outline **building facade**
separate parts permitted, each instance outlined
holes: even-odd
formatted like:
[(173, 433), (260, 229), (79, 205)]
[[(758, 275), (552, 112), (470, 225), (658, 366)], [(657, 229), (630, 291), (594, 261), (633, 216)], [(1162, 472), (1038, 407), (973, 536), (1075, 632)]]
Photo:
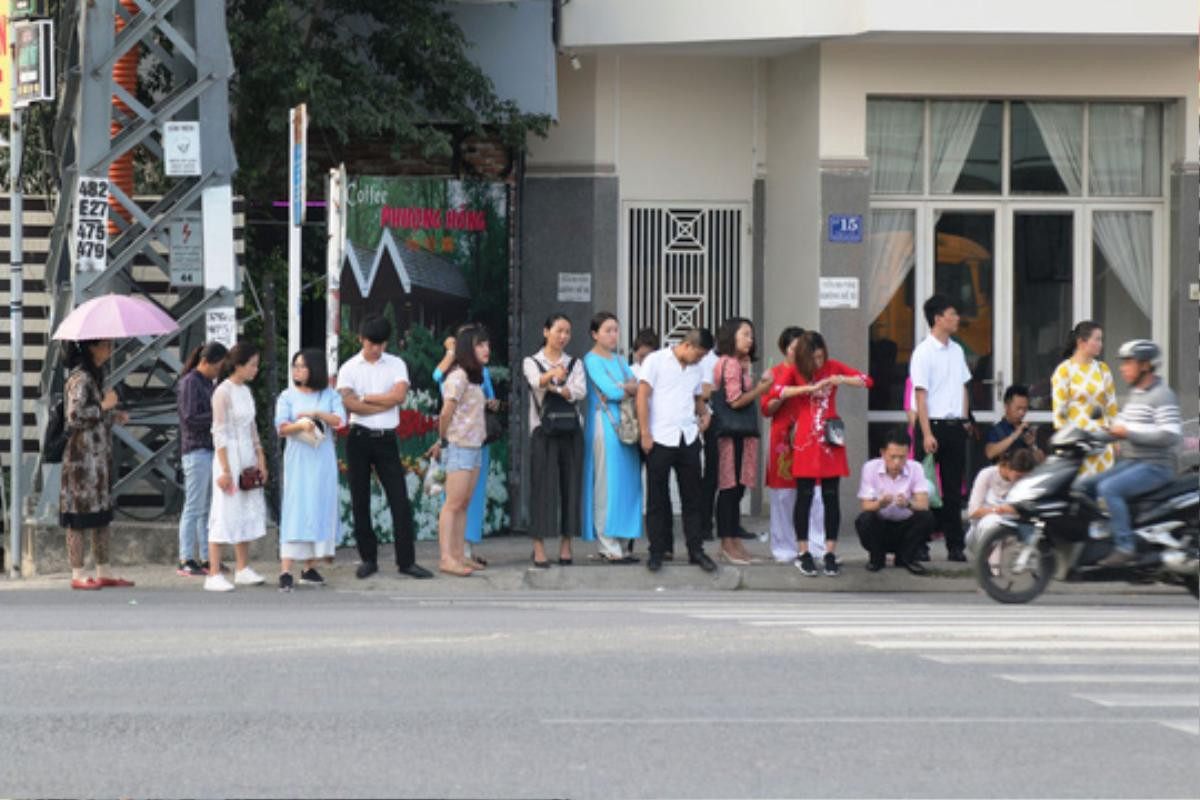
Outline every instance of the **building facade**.
[[(580, 324), (593, 309), (615, 309), (627, 340), (643, 325), (666, 334), (695, 323), (712, 328), (734, 313), (754, 318), (769, 362), (778, 330), (791, 323), (823, 331), (833, 357), (872, 372), (876, 389), (838, 399), (843, 417), (870, 421), (870, 427), (850, 426), (851, 451), (866, 457), (869, 437), (902, 420), (908, 354), (928, 331), (919, 306), (935, 290), (953, 296), (964, 319), (960, 337), (973, 368), (972, 405), (982, 423), (999, 419), (1006, 385), (1030, 384), (1034, 420), (1050, 427), (1049, 379), (1073, 323), (1092, 317), (1106, 326), (1110, 353), (1121, 339), (1153, 336), (1169, 353), (1164, 369), (1191, 417), (1197, 416), (1198, 274), (1197, 6), (1184, 0), (1121, 4), (1014, 2), (992, 7), (921, 0), (845, 2), (830, 8), (784, 0), (708, 3), (679, 0), (573, 0), (560, 6), (557, 125), (546, 140), (531, 141), (524, 184), (521, 264), (525, 339), (536, 342), (541, 323), (532, 310), (563, 306)], [(592, 281), (591, 303), (556, 303), (557, 273), (589, 273)]]

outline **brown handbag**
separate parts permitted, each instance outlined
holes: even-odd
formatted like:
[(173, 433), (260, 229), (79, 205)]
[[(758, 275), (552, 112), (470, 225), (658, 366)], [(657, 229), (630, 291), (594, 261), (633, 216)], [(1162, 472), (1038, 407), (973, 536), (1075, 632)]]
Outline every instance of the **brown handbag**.
[(265, 477), (262, 472), (256, 466), (246, 468), (240, 473), (238, 481), (238, 487), (243, 491), (248, 491), (261, 488), (265, 485)]

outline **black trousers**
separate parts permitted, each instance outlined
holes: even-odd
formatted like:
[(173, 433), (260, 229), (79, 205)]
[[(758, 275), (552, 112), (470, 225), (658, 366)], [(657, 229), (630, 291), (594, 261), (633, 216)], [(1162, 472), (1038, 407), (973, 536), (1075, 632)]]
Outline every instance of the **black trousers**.
[[(931, 430), (938, 443), (938, 451), (932, 456), (940, 471), (943, 507), (934, 511), (936, 528), (944, 533), (947, 550), (960, 550), (964, 548), (964, 532), (962, 522), (962, 491), (966, 460), (967, 435), (965, 427), (958, 421), (931, 420)], [(917, 461), (922, 462), (926, 456), (923, 437), (918, 430), (916, 437), (915, 456)]]
[(360, 427), (352, 426), (346, 444), (349, 486), (353, 510), (354, 534), (362, 562), (377, 563), (378, 539), (371, 524), (371, 476), (372, 468), (378, 477), (388, 501), (392, 517), (396, 564), (401, 569), (411, 566), (415, 560), (413, 512), (407, 492), (405, 472), (399, 458), (397, 437), (393, 431), (387, 431), (381, 436)]
[(582, 521), (581, 509), (583, 440), (582, 433), (577, 430), (574, 434), (553, 436), (545, 434), (539, 426), (532, 433), (530, 457), (530, 537), (536, 539), (561, 537), (576, 538), (581, 535)]
[[(808, 542), (809, 521), (817, 480), (801, 478), (797, 480), (797, 493), (793, 516), (793, 522), (797, 540)], [(824, 508), (825, 536), (826, 541), (837, 541), (839, 533), (840, 523), (839, 485), (840, 478), (821, 478), (821, 491)]]
[[(740, 510), (740, 505), (745, 493), (745, 487), (739, 484), (733, 487), (719, 490), (717, 495), (716, 506), (716, 525), (717, 535), (721, 538), (735, 538), (739, 536)], [(734, 449), (734, 469), (735, 477), (740, 481), (742, 470), (742, 462), (744, 455), (744, 439), (733, 439)], [(718, 467), (718, 463), (714, 463), (714, 468)]]
[(669, 488), (670, 472), (674, 469), (681, 499), (684, 533), (689, 556), (702, 552), (701, 446), (699, 438), (688, 446), (681, 437), (679, 446), (669, 447), (655, 443), (647, 458), (647, 524), (649, 536), (649, 549), (651, 556), (660, 556), (673, 550), (672, 535), (672, 512)]
[(704, 455), (703, 464), (703, 473), (701, 477), (701, 503), (700, 507), (702, 531), (704, 539), (711, 539), (714, 531), (714, 515), (715, 501), (718, 493), (719, 461), (718, 438), (715, 433), (706, 432), (702, 434)]
[(870, 563), (883, 566), (888, 552), (895, 553), (897, 563), (907, 563), (915, 559), (920, 546), (925, 543), (933, 532), (934, 517), (931, 511), (915, 511), (908, 519), (897, 521), (884, 518), (877, 512), (863, 512), (856, 518), (855, 525), (862, 547), (868, 551)]

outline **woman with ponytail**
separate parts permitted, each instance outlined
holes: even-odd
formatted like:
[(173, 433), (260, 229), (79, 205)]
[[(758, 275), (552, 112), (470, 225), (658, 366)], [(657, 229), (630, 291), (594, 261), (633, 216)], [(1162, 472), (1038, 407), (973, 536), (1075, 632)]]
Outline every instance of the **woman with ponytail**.
[(228, 350), (219, 341), (196, 346), (189, 356), (183, 368), (177, 387), (177, 409), (180, 421), (180, 448), (185, 487), (185, 500), (179, 528), (179, 564), (176, 574), (186, 577), (203, 577), (207, 572), (197, 559), (208, 563), (208, 542), (207, 537), (208, 517), (211, 503), (212, 466), (214, 457), (211, 431), (212, 421), (212, 397), (214, 384)]
[[(1063, 360), (1053, 373), (1052, 387), (1054, 428), (1059, 429), (1071, 424), (1083, 429), (1095, 431), (1108, 427), (1115, 421), (1118, 411), (1114, 382), (1109, 367), (1099, 358), (1103, 349), (1103, 330), (1099, 324), (1091, 320), (1078, 323), (1072, 330), (1064, 349)], [(1100, 455), (1088, 457), (1081, 468), (1081, 475), (1095, 475), (1110, 469), (1114, 462), (1114, 454), (1111, 446)], [(1092, 419), (1092, 411), (1097, 408), (1102, 412), (1099, 419)]]
[(206, 591), (231, 591), (235, 587), (222, 574), (220, 568), (220, 544), (234, 545), (237, 567), (234, 583), (241, 585), (261, 585), (265, 579), (248, 566), (249, 543), (266, 535), (266, 511), (263, 487), (267, 477), (266, 459), (257, 430), (254, 398), (247, 384), (256, 377), (259, 366), (259, 350), (249, 342), (238, 342), (226, 355), (221, 369), (225, 378), (212, 395), (212, 434), (215, 456), (212, 506), (209, 521), (209, 573), (204, 586)]

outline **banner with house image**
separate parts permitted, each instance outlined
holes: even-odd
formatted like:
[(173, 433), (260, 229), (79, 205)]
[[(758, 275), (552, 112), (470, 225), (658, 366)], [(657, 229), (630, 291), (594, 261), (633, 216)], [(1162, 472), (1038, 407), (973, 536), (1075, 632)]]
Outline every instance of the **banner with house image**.
[[(410, 375), (410, 392), (397, 430), (418, 539), (436, 539), (441, 497), (430, 497), (420, 490), (426, 466), (423, 455), (435, 440), (441, 397), (432, 372), (445, 353), (443, 341), (464, 321), (484, 323), (490, 332), (492, 359), (488, 370), (497, 398), (506, 403), (511, 382), (508, 363), (509, 269), (508, 186), (492, 182), (382, 176), (351, 176), (347, 186), (346, 235), (340, 285), (341, 316), (339, 364), (360, 349), (356, 331), (364, 316), (380, 313), (392, 322), (393, 338), (387, 350), (405, 359)], [(483, 535), (509, 528), (507, 480), (509, 454), (506, 437), (490, 446), (486, 485), (486, 505), (483, 516)], [(372, 481), (372, 518), (381, 541), (393, 541), (390, 512), (378, 481)], [(339, 459), (342, 470), (341, 503), (344, 545), (353, 543), (353, 522), (345, 468), (344, 437), (339, 437)]]

